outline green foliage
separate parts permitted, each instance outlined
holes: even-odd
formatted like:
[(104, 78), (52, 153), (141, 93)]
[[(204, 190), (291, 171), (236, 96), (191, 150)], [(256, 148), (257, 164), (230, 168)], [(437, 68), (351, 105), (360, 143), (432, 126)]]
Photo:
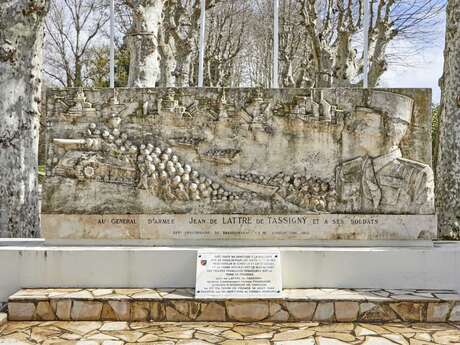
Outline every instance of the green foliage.
[[(100, 47), (95, 47), (90, 49), (87, 60), (88, 75), (90, 80), (90, 86), (98, 88), (110, 87), (109, 75), (110, 63), (109, 56), (110, 58), (110, 50), (109, 46), (102, 46)], [(115, 87), (127, 87), (129, 71), (129, 62), (130, 58), (129, 51), (124, 45), (115, 51)]]
[(124, 45), (117, 50), (115, 58), (116, 59), (115, 68), (115, 87), (126, 87), (128, 83), (129, 72), (130, 58), (130, 53), (128, 48)]
[(38, 180), (41, 185), (44, 181), (43, 181), (45, 177), (45, 166), (43, 165), (39, 165), (38, 168)]

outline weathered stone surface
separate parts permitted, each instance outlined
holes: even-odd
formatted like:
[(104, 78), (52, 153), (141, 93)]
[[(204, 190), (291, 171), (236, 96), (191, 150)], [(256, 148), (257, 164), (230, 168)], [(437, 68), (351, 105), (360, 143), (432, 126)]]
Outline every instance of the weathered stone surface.
[(359, 321), (389, 321), (398, 320), (398, 316), (394, 312), (388, 305), (371, 303), (361, 303), (359, 313)]
[(151, 306), (150, 302), (136, 301), (135, 301), (131, 303), (131, 320), (134, 321), (149, 321), (150, 319), (150, 312)]
[(84, 336), (82, 335), (90, 334), (97, 330), (102, 326), (102, 322), (63, 322), (59, 324), (60, 328), (77, 335)]
[[(15, 303), (21, 306), (30, 306), (29, 314), (30, 320), (75, 320), (77, 309), (89, 309), (94, 320), (115, 321), (205, 321), (223, 322), (243, 319), (249, 322), (265, 321), (288, 322), (306, 322), (314, 320), (318, 321), (340, 321), (340, 325), (349, 326), (342, 322), (369, 321), (374, 322), (391, 321), (410, 321), (433, 322), (458, 321), (460, 311), (457, 292), (448, 290), (419, 290), (341, 289), (285, 289), (283, 300), (201, 300), (193, 297), (194, 293), (193, 289), (147, 289), (141, 292), (137, 289), (126, 289), (122, 291), (100, 294), (91, 289), (78, 290), (77, 298), (67, 298), (73, 296), (67, 289), (36, 289), (19, 291), (8, 299), (14, 314)], [(369, 325), (370, 330), (381, 333), (377, 326)], [(332, 331), (321, 326), (317, 331), (326, 332)], [(94, 319), (99, 312), (100, 304), (102, 309), (98, 318)], [(71, 304), (75, 303), (76, 310), (72, 311)], [(373, 301), (367, 303), (363, 297)], [(80, 300), (80, 296), (86, 296), (84, 300)], [(40, 305), (37, 311), (33, 307)], [(321, 298), (328, 301), (321, 303)]]
[(450, 305), (449, 303), (429, 303), (428, 305), (427, 312), (426, 321), (431, 322), (445, 322), (447, 319), (449, 315)]
[(315, 334), (319, 337), (322, 337), (331, 339), (335, 339), (341, 341), (347, 342), (351, 342), (356, 340), (356, 337), (350, 334), (344, 333), (334, 333), (322, 332), (318, 332)]
[(108, 303), (111, 307), (114, 312), (117, 321), (130, 321), (130, 303), (127, 301), (109, 301)]
[(433, 341), (438, 344), (456, 344), (460, 343), (460, 333), (456, 330), (442, 330), (444, 331), (439, 331), (435, 332), (432, 336), (433, 337)]
[(460, 322), (460, 303), (457, 303), (452, 309), (452, 310), (449, 317), (449, 321), (456, 322)]
[(127, 322), (105, 322), (100, 329), (100, 331), (120, 331), (129, 330), (130, 328)]
[(423, 321), (424, 317), (424, 313), (425, 305), (420, 303), (401, 302), (399, 303), (393, 303), (389, 305), (403, 321)]
[(165, 317), (165, 309), (163, 304), (159, 302), (153, 302), (151, 303), (150, 316), (152, 321), (163, 321), (163, 320)]
[(260, 334), (263, 334), (269, 331), (270, 329), (267, 325), (261, 324), (244, 324), (240, 325), (236, 325), (233, 329), (233, 331), (243, 336), (252, 336)]
[(293, 320), (299, 320), (306, 321), (313, 320), (313, 316), (315, 312), (316, 307), (316, 303), (314, 302), (285, 302), (286, 307), (290, 315), (292, 316)]
[(72, 300), (59, 300), (55, 299), (50, 302), (55, 314), (57, 319), (59, 320), (68, 321), (66, 320), (71, 320), (71, 312)]
[[(144, 214), (134, 215), (96, 215), (42, 214), (42, 222), (47, 238), (54, 239), (76, 240), (81, 239), (92, 240), (143, 240), (168, 243), (172, 242), (177, 243), (186, 243), (183, 236), (187, 232), (187, 239), (196, 241), (217, 240), (255, 240), (259, 241), (270, 240), (281, 241), (286, 239), (286, 232), (289, 232), (289, 241), (324, 240), (335, 240), (339, 237), (351, 240), (390, 240), (394, 239), (405, 240), (425, 239), (420, 237), (420, 233), (435, 235), (437, 219), (435, 215), (384, 215), (370, 214), (366, 215), (336, 214), (295, 215), (288, 216), (287, 221), (280, 223), (279, 219), (287, 219), (282, 215), (234, 215), (243, 219), (247, 219), (247, 223), (237, 225), (230, 223), (228, 215), (197, 215), (181, 214), (159, 215)], [(257, 222), (262, 222), (264, 231), (266, 235), (262, 238), (258, 235), (261, 225)], [(404, 232), (396, 236), (394, 231), (399, 228), (405, 228)], [(204, 234), (197, 229), (213, 230)], [(198, 217), (204, 224), (195, 224)], [(160, 224), (153, 224), (152, 219), (164, 223)], [(292, 232), (296, 230), (302, 230), (301, 234)], [(241, 235), (241, 227), (246, 231)]]
[(335, 312), (336, 320), (340, 322), (344, 322), (355, 321), (358, 319), (359, 307), (359, 303), (355, 302), (348, 302), (338, 301), (340, 302), (335, 302)]
[(36, 317), (38, 320), (47, 321), (55, 320), (56, 316), (53, 310), (49, 301), (41, 301), (37, 303), (36, 312)]
[(295, 340), (305, 338), (307, 338), (315, 334), (315, 332), (307, 329), (308, 330), (294, 330), (283, 332), (276, 334), (273, 338), (274, 341), (282, 341)]
[(254, 340), (246, 340), (242, 342), (243, 341), (235, 340), (228, 340), (223, 342), (222, 345), (270, 345), (270, 344), (269, 340), (261, 339), (258, 339)]
[[(221, 216), (225, 214), (280, 215), (294, 215), (288, 226), (306, 229), (302, 216), (314, 212), (357, 214), (433, 214), (433, 175), (430, 167), (431, 157), (425, 143), (430, 134), (429, 112), (424, 101), (413, 95), (417, 93), (427, 96), (423, 90), (407, 92), (403, 90), (301, 89), (270, 90), (160, 89), (80, 90), (51, 90), (48, 96), (49, 146), (44, 204), (45, 213), (85, 214), (143, 214), (146, 218), (99, 219), (97, 231), (89, 232), (84, 221), (78, 224), (61, 220), (56, 228), (49, 217), (43, 224), (47, 238), (148, 239), (158, 240), (162, 230), (170, 232), (169, 226), (158, 225), (159, 214), (209, 214)], [(314, 239), (314, 233), (322, 239), (431, 239), (435, 234), (434, 228), (392, 227), (363, 216), (354, 224), (326, 224), (334, 230), (325, 236), (317, 229), (309, 235)], [(286, 220), (277, 217), (266, 218), (264, 227), (279, 227)], [(211, 226), (192, 222), (187, 231), (207, 229)], [(368, 237), (363, 238), (365, 232), (352, 232), (349, 228), (366, 225)]]
[(349, 344), (340, 340), (322, 337), (319, 337), (318, 339), (317, 337), (317, 344), (320, 345), (342, 345)]
[(409, 343), (404, 337), (404, 336), (397, 334), (389, 334), (386, 332), (382, 332), (384, 333), (381, 333), (383, 337), (392, 341), (397, 344), (402, 345), (409, 345)]
[(369, 329), (371, 328), (361, 326), (357, 326), (355, 329), (355, 332), (356, 336), (361, 337), (371, 335), (375, 335), (378, 333), (373, 330)]
[(407, 345), (458, 344), (460, 339), (460, 330), (456, 324), (442, 323), (381, 323), (377, 324), (333, 323), (322, 324), (311, 322), (297, 322), (279, 323), (263, 322), (246, 324), (242, 323), (220, 322), (178, 323), (162, 322), (158, 323), (142, 322), (133, 323), (121, 322), (53, 322), (10, 322), (0, 328), (0, 344), (4, 345), (39, 343), (45, 345), (51, 344), (100, 345), (132, 345), (136, 344), (175, 345), (207, 345), (211, 344), (256, 345), (260, 344), (293, 345), (317, 345), (321, 344), (332, 345), (359, 344), (382, 345)]
[(315, 340), (314, 338), (306, 338), (308, 339), (295, 340), (274, 342), (273, 344), (276, 345), (316, 345)]
[(207, 303), (209, 304), (202, 305), (201, 308), (202, 309), (200, 314), (196, 319), (196, 321), (226, 321), (226, 315), (225, 306), (217, 303)]
[(228, 316), (230, 321), (237, 321), (248, 322), (261, 321), (269, 316), (269, 311), (268, 302), (258, 301), (250, 302), (238, 301), (225, 301)]
[(101, 319), (101, 315), (102, 309), (103, 304), (101, 302), (93, 301), (80, 301), (76, 300), (78, 301), (73, 301), (71, 312), (71, 320), (88, 321), (96, 321)]
[(35, 307), (34, 303), (26, 302), (10, 302), (8, 305), (8, 316), (10, 320), (17, 321), (30, 321), (34, 320), (35, 312), (36, 307)]
[(281, 308), (276, 311), (275, 312), (274, 310), (272, 314), (272, 307), (270, 305), (270, 314), (271, 314), (268, 320), (271, 321), (278, 321), (276, 322), (288, 321), (290, 317), (290, 314), (285, 310), (281, 309)]
[(313, 318), (314, 321), (334, 321), (334, 303), (330, 302), (321, 302), (317, 305)]
[(177, 322), (182, 321), (191, 321), (191, 320), (188, 314), (179, 312), (177, 309), (171, 306), (167, 305), (165, 308), (165, 316), (167, 321)]
[(106, 321), (116, 321), (117, 319), (115, 312), (109, 303), (105, 302), (106, 303), (103, 303), (101, 315), (101, 320)]
[(367, 337), (366, 338), (363, 344), (364, 345), (394, 345), (395, 343), (383, 337), (369, 337), (371, 336)]

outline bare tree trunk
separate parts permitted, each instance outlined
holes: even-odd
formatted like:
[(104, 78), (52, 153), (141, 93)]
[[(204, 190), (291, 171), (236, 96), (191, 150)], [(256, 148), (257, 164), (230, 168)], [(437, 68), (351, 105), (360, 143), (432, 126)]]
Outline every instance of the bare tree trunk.
[(188, 87), (192, 86), (191, 83), (191, 66), (193, 54), (193, 49), (188, 43), (183, 47), (177, 49), (177, 65), (178, 73), (176, 85), (178, 87)]
[(130, 52), (130, 66), (128, 86), (133, 87), (155, 87), (160, 78), (161, 71), (160, 67), (159, 30), (161, 29), (164, 0), (139, 0), (133, 2), (133, 27), (128, 38), (128, 44)]
[(17, 0), (0, 2), (0, 160), (1, 164), (0, 173), (0, 237), (39, 237), (38, 187), (37, 178), (39, 111), (40, 107), (43, 32), (44, 18), (48, 9), (48, 0)]
[(442, 83), (442, 88), (443, 92), (439, 142), (438, 147), (437, 180), (437, 205), (439, 216), (439, 225), (440, 235), (445, 236), (453, 233), (460, 237), (460, 119), (460, 96), (459, 92), (460, 88), (460, 0), (449, 0), (447, 10), (447, 23), (445, 55), (444, 73)]

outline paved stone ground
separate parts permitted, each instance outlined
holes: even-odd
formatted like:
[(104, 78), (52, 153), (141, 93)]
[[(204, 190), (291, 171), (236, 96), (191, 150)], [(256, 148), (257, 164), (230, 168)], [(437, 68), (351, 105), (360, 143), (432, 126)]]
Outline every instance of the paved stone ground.
[(0, 344), (17, 345), (27, 344), (56, 345), (100, 345), (156, 344), (161, 345), (206, 345), (211, 344), (234, 345), (327, 345), (357, 344), (370, 345), (418, 345), (441, 344), (460, 344), (460, 324), (428, 324), (414, 323), (410, 324), (398, 323), (374, 324), (346, 323), (320, 324), (315, 322), (305, 323), (255, 323), (249, 324), (237, 323), (158, 323), (140, 322), (136, 323), (116, 322), (73, 322), (51, 321), (49, 322), (9, 322), (0, 328)]

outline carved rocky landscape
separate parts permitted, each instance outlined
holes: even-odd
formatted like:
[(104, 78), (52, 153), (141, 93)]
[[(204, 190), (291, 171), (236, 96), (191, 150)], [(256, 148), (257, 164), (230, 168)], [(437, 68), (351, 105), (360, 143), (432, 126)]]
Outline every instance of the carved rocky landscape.
[[(51, 91), (47, 98), (48, 138), (47, 175), (43, 205), (44, 213), (180, 213), (301, 214), (319, 212), (342, 213), (386, 213), (433, 214), (433, 180), (431, 168), (431, 154), (422, 142), (429, 135), (430, 115), (423, 101), (423, 89), (411, 97), (383, 90), (335, 89), (313, 90), (287, 89), (278, 91), (255, 89), (146, 89), (94, 90), (68, 89)], [(381, 132), (383, 142), (366, 137), (366, 130)]]

